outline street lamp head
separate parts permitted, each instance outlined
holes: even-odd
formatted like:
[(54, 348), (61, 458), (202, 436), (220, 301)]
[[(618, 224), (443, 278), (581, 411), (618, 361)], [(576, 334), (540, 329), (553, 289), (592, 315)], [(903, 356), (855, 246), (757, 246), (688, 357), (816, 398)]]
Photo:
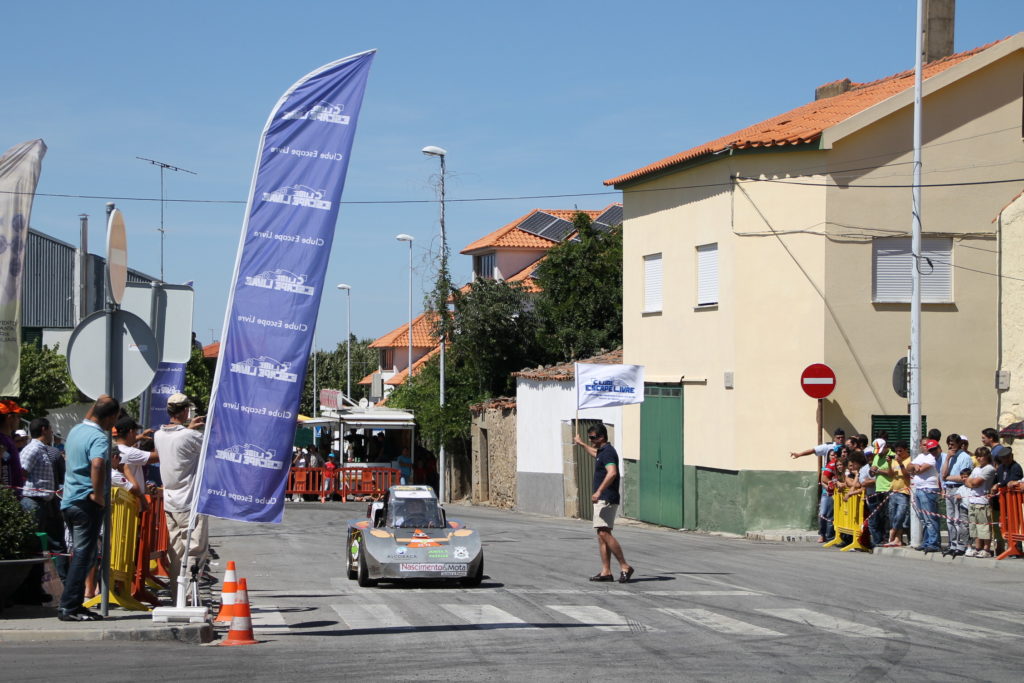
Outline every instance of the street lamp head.
[(443, 148), (431, 145), (425, 147), (421, 150), (423, 154), (430, 156), (446, 157), (447, 151)]
[(336, 289), (347, 291), (351, 290), (351, 286), (347, 284), (338, 284)]
[(399, 241), (408, 242), (410, 243), (414, 241), (414, 237), (410, 235), (402, 233), (402, 234), (396, 235), (395, 239)]

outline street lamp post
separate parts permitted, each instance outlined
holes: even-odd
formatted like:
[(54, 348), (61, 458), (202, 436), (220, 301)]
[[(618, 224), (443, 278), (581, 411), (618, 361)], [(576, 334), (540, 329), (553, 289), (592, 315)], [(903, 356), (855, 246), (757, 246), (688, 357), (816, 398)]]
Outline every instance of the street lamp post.
[(413, 302), (412, 298), (413, 294), (413, 261), (412, 250), (414, 237), (404, 233), (396, 236), (396, 240), (400, 241), (407, 242), (409, 247), (409, 274), (408, 297), (408, 338), (407, 375), (406, 382), (411, 383), (413, 358), (412, 353), (413, 342), (412, 319)]
[(351, 401), (351, 286), (347, 284), (338, 284), (337, 289), (345, 291), (346, 295), (347, 305), (346, 362), (346, 397)]
[[(436, 146), (427, 146), (421, 150), (424, 155), (438, 157), (440, 164), (440, 179), (439, 183), (440, 209), (441, 261), (441, 274), (447, 281), (447, 267), (448, 251), (445, 228), (445, 200), (446, 150)], [(440, 340), (439, 376), (439, 390), (441, 410), (443, 414), (445, 402), (445, 359), (447, 298), (448, 292), (441, 292), (441, 299), (438, 303), (446, 309), (439, 312), (442, 322)], [(439, 497), (443, 504), (446, 500), (446, 465), (445, 450), (442, 433), (439, 448)]]

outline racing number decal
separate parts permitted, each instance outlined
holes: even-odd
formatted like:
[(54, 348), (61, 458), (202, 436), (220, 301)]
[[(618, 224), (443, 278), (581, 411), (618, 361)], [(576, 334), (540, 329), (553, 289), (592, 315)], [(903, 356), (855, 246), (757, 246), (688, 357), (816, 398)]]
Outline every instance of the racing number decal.
[(353, 560), (358, 560), (360, 548), (360, 545), (358, 536), (354, 536), (352, 540), (350, 547), (350, 553)]

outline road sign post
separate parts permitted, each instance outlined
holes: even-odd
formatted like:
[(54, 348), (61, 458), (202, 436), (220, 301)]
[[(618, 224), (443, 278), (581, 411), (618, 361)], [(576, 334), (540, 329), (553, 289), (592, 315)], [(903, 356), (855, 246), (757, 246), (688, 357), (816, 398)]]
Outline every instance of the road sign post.
[[(815, 363), (806, 367), (801, 374), (800, 380), (801, 388), (809, 397), (817, 399), (816, 422), (817, 420), (816, 444), (821, 437), (823, 429), (823, 399), (832, 393), (836, 385), (836, 376), (833, 370), (825, 364)], [(823, 464), (822, 457), (818, 456), (818, 485), (819, 501), (821, 494), (821, 472)], [(815, 515), (818, 515), (818, 501), (815, 501)]]

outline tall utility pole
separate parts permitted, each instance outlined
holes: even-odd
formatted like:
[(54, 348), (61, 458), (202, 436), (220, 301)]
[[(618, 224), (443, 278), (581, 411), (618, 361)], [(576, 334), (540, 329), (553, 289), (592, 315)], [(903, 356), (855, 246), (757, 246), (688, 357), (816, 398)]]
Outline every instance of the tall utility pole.
[(164, 273), (164, 235), (165, 231), (164, 220), (165, 201), (164, 180), (164, 171), (169, 170), (197, 175), (197, 173), (189, 170), (171, 165), (163, 162), (141, 157), (136, 157), (137, 159), (145, 161), (159, 167), (160, 171), (160, 224), (159, 228), (160, 236), (160, 278), (161, 282), (165, 282)]
[(922, 62), (924, 17), (923, 10), (924, 0), (918, 0), (917, 6), (915, 75), (914, 90), (913, 133), (912, 225), (911, 253), (912, 281), (910, 332), (911, 336), (908, 362), (909, 376), (908, 397), (910, 416), (911, 453), (915, 455), (919, 452), (921, 437), (921, 362), (920, 353), (921, 331), (921, 248), (922, 236), (921, 215), (922, 135)]
[[(448, 270), (448, 251), (445, 228), (445, 198), (446, 150), (436, 146), (427, 146), (421, 150), (423, 154), (440, 158), (440, 179), (439, 183), (441, 252), (438, 284), (442, 291), (438, 292), (438, 304), (441, 324), (439, 363), (440, 407), (443, 415), (445, 403), (445, 352), (447, 329), (447, 303), (449, 295), (450, 281)], [(444, 437), (442, 433), (439, 448), (439, 497), (442, 503), (446, 501), (446, 459), (444, 441)]]

